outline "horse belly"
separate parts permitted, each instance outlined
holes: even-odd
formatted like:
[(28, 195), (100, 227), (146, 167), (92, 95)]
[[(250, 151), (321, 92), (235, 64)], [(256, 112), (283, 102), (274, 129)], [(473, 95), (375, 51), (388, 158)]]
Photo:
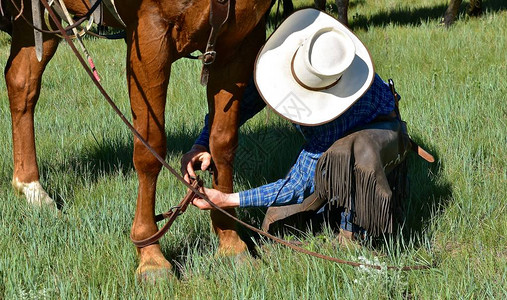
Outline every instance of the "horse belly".
[(225, 34), (224, 40), (227, 40), (227, 44), (231, 43), (232, 44), (238, 43), (244, 39), (261, 20), (269, 8), (271, 3), (271, 0), (258, 0), (256, 1), (248, 0), (236, 1), (236, 5), (234, 9), (235, 14), (230, 16), (228, 22)]
[[(190, 1), (183, 7), (180, 1), (167, 1), (173, 5), (164, 9), (165, 18), (170, 22), (171, 37), (174, 41), (177, 52), (183, 55), (190, 53), (196, 50), (204, 51), (209, 35), (211, 28), (209, 23), (210, 9), (209, 0), (197, 0)], [(226, 44), (228, 48), (233, 47), (243, 40), (253, 29), (258, 23), (264, 15), (270, 6), (271, 0), (237, 0), (230, 3), (236, 7), (231, 7), (229, 17), (226, 23), (223, 27), (218, 40), (218, 47)]]

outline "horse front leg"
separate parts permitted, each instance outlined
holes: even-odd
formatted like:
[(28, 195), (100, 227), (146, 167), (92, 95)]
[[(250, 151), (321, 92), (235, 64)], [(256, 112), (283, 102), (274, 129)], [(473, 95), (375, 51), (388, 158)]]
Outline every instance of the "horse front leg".
[[(127, 77), (134, 127), (156, 152), (163, 158), (166, 154), (166, 142), (164, 113), (171, 65), (170, 40), (167, 34), (167, 28), (157, 15), (140, 16), (136, 29), (128, 29), (127, 42)], [(157, 179), (162, 165), (142, 143), (138, 138), (134, 138), (134, 150), (133, 159), (138, 178), (138, 185), (137, 205), (131, 231), (131, 237), (136, 240), (142, 240), (152, 235), (158, 230), (155, 220), (155, 199)], [(139, 264), (136, 273), (141, 279), (155, 276), (164, 276), (172, 267), (161, 252), (160, 245), (157, 243), (152, 245), (137, 249), (139, 256)]]
[[(255, 57), (265, 38), (265, 32), (264, 21), (260, 23), (241, 44), (236, 53), (231, 57), (227, 59), (227, 63), (217, 61), (211, 68), (207, 91), (210, 113), (210, 122), (211, 126), (210, 137), (210, 149), (215, 165), (213, 180), (213, 188), (229, 193), (233, 192), (233, 164), (235, 152), (238, 144), (238, 132), (239, 102), (242, 97), (244, 89), (251, 78)], [(219, 239), (218, 255), (235, 255), (243, 252), (247, 249), (245, 244), (238, 235), (235, 222), (220, 212), (211, 210), (212, 226)], [(229, 214), (236, 215), (235, 209), (228, 209)], [(216, 52), (225, 57), (225, 49)]]
[[(211, 125), (210, 140), (210, 149), (213, 159), (215, 167), (213, 174), (213, 188), (228, 193), (233, 193), (233, 188), (232, 178), (233, 176), (233, 162), (238, 140), (238, 130), (239, 102), (246, 83), (247, 79), (234, 80), (234, 82), (225, 82), (225, 80), (213, 79), (211, 75), (208, 84), (208, 97), (212, 97), (212, 108), (210, 110), (210, 121)], [(221, 255), (233, 255), (241, 253), (247, 249), (245, 244), (240, 238), (236, 231), (235, 222), (220, 212), (212, 210), (210, 213), (214, 232), (218, 235), (219, 241), (219, 246), (218, 253)], [(225, 70), (221, 71), (217, 68), (213, 70), (214, 75), (223, 74)], [(236, 216), (235, 209), (228, 209), (229, 213)], [(223, 89), (218, 88), (220, 85)], [(237, 74), (233, 75), (237, 78)]]
[(56, 51), (58, 43), (58, 38), (44, 35), (42, 62), (37, 61), (34, 43), (33, 31), (21, 18), (13, 23), (12, 40), (10, 54), (5, 70), (5, 77), (9, 100), (12, 123), (13, 155), (14, 163), (12, 184), (15, 190), (26, 197), (28, 202), (37, 206), (46, 205), (56, 207), (55, 203), (48, 195), (39, 182), (39, 172), (37, 163), (34, 128), (34, 111), (40, 94), (41, 80), (45, 67)]

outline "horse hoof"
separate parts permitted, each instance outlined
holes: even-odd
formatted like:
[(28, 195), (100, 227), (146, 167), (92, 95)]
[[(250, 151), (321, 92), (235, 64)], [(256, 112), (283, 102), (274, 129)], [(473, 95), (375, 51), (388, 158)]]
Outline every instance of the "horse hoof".
[(220, 243), (220, 245), (217, 251), (216, 256), (221, 257), (234, 256), (238, 256), (248, 252), (247, 249), (248, 251), (247, 245), (241, 240), (238, 241), (232, 244), (228, 243)]
[(260, 260), (258, 260), (254, 257), (247, 251), (241, 253), (233, 255), (223, 256), (225, 255), (219, 255), (218, 252), (215, 255), (214, 259), (221, 264), (231, 268), (257, 268), (260, 264)]
[(139, 266), (136, 271), (136, 277), (138, 281), (148, 283), (155, 283), (159, 281), (166, 280), (173, 276), (172, 267), (169, 263), (169, 267), (164, 268), (159, 266)]
[(56, 203), (47, 193), (38, 181), (27, 183), (20, 182), (16, 177), (12, 182), (12, 184), (15, 190), (26, 198), (27, 202), (35, 206), (40, 207), (45, 206), (57, 209)]
[(136, 276), (138, 280), (151, 283), (161, 280), (170, 278), (172, 275), (172, 266), (170, 262), (166, 260), (162, 253), (158, 244), (153, 245), (140, 249), (138, 249), (140, 257), (139, 265), (136, 271)]

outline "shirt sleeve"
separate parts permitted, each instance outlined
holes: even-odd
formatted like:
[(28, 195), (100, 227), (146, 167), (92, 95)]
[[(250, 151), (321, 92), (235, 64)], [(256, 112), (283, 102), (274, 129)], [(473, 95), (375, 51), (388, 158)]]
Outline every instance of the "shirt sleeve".
[[(257, 90), (252, 79), (247, 87), (246, 87), (243, 98), (240, 103), (240, 107), (239, 126), (241, 126), (248, 120), (254, 116), (264, 108), (266, 104), (262, 99)], [(194, 143), (206, 147), (209, 151), (209, 138), (210, 134), (209, 121), (209, 116), (207, 113), (204, 119), (204, 126), (199, 136)]]
[(195, 141), (194, 144), (200, 145), (205, 147), (209, 152), (209, 114), (206, 114), (204, 120), (204, 126), (201, 131), (200, 135), (198, 137)]
[(256, 188), (240, 192), (239, 194), (240, 202), (240, 207), (248, 207), (257, 206), (262, 207), (277, 206), (300, 203), (307, 197), (314, 192), (314, 177), (317, 161), (323, 153), (313, 153), (303, 149), (300, 153), (296, 162), (285, 178)]

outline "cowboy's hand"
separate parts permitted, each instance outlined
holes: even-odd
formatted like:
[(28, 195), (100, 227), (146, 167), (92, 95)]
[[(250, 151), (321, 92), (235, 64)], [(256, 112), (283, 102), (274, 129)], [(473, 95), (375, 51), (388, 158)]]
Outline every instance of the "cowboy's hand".
[[(239, 197), (238, 193), (230, 194), (219, 191), (215, 189), (210, 189), (204, 188), (204, 193), (209, 199), (211, 201), (217, 206), (224, 209), (231, 208), (239, 206)], [(215, 209), (214, 207), (205, 200), (199, 197), (197, 197), (193, 200), (192, 204), (202, 210), (206, 210)]]
[(210, 165), (211, 161), (211, 155), (204, 146), (198, 145), (193, 145), (191, 149), (181, 157), (181, 172), (184, 177), (185, 181), (190, 182), (190, 177), (196, 177), (195, 168), (200, 166), (200, 169), (203, 171), (207, 169)]

